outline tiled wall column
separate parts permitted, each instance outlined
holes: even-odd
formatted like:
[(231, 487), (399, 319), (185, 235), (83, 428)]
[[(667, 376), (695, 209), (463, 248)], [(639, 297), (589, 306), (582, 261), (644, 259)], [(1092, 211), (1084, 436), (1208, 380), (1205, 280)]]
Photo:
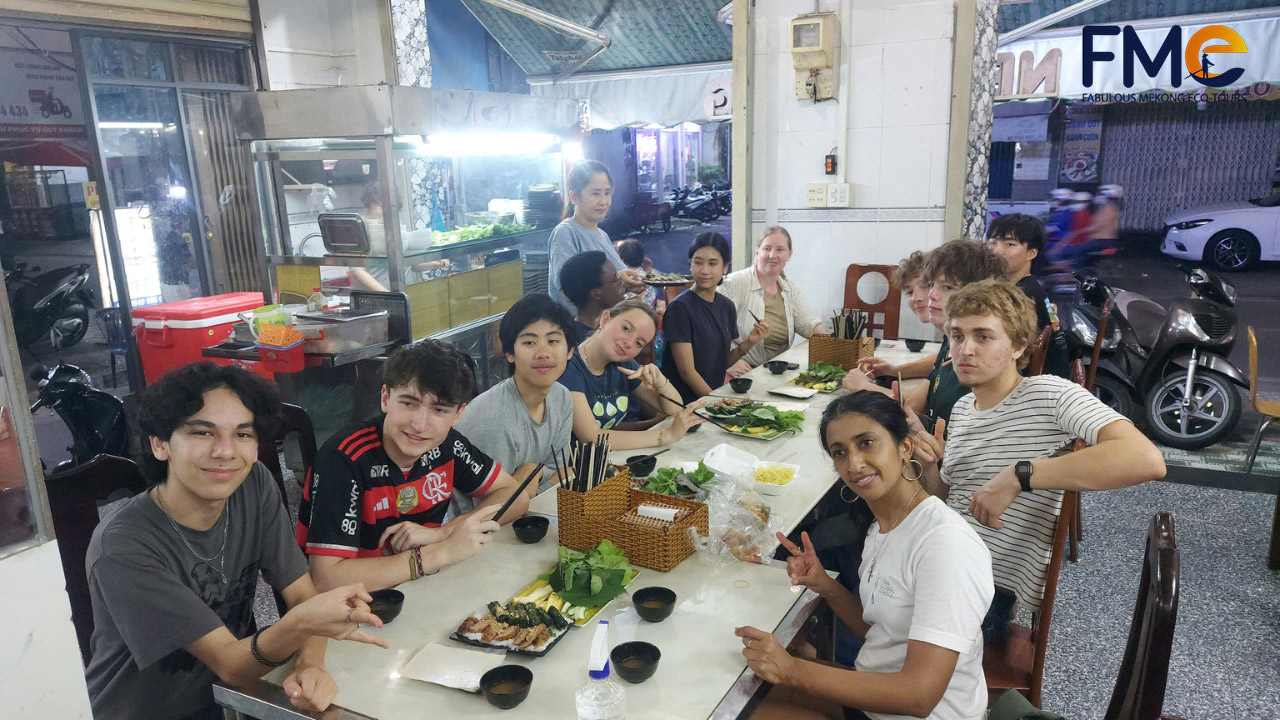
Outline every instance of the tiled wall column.
[(971, 87), (962, 227), (964, 236), (979, 239), (984, 237), (989, 178), (989, 160), (993, 114), (993, 92), (996, 54), (997, 50), (998, 0), (977, 0), (975, 19), (975, 40), (972, 61), (973, 81)]

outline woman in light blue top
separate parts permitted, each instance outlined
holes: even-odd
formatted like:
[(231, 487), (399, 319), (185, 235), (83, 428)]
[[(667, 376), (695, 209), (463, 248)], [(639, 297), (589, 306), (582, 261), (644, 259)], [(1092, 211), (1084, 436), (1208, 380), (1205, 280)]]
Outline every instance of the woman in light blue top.
[(626, 269), (607, 233), (598, 226), (611, 209), (612, 195), (611, 177), (605, 165), (595, 160), (582, 160), (574, 166), (568, 177), (568, 201), (573, 209), (572, 215), (563, 220), (552, 232), (549, 241), (548, 294), (572, 312), (576, 309), (560, 289), (560, 271), (570, 257), (586, 251), (597, 250), (603, 252), (619, 271), (619, 275), (629, 290), (643, 290), (645, 286), (638, 273)]

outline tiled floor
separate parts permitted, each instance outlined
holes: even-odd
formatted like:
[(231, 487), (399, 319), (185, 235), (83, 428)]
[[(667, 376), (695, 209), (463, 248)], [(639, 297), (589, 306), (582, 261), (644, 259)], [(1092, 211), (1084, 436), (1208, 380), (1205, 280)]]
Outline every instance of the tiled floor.
[(1043, 706), (1070, 718), (1101, 718), (1105, 712), (1129, 630), (1139, 580), (1146, 532), (1152, 514), (1172, 511), (1182, 564), (1178, 618), (1164, 707), (1164, 713), (1199, 719), (1280, 718), (1280, 574), (1266, 569), (1265, 558), (1275, 499), (1271, 494), (1217, 489), (1162, 482), (1083, 497), (1084, 539), (1078, 563), (1065, 562), (1060, 577), (1046, 662)]

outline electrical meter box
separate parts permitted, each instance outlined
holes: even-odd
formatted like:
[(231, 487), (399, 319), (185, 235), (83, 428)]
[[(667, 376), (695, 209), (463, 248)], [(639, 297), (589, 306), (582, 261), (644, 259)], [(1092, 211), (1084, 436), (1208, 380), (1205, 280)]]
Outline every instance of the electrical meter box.
[(839, 27), (838, 16), (833, 12), (800, 16), (791, 20), (791, 38), (790, 49), (796, 70), (814, 70), (829, 69), (834, 66), (836, 49), (839, 44)]

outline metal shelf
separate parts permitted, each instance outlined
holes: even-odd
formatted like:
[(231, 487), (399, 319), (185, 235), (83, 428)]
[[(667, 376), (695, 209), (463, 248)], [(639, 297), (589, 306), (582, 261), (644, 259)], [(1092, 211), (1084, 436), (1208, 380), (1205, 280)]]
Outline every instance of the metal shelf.
[[(512, 247), (522, 246), (525, 240), (537, 233), (550, 233), (549, 229), (537, 229), (524, 232), (440, 246), (436, 249), (402, 255), (405, 265), (444, 259), (449, 260), (466, 257), (475, 253)], [(387, 256), (330, 255), (320, 256), (274, 255), (267, 258), (271, 263), (277, 265), (359, 267), (385, 267), (387, 263)]]

